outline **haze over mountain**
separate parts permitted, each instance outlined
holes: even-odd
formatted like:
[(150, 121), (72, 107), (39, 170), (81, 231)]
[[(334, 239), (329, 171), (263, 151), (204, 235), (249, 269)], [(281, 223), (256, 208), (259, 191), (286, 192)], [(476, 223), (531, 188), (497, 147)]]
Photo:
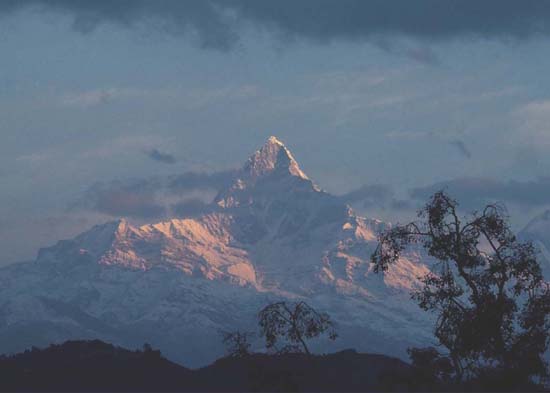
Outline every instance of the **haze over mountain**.
[(532, 219), (518, 235), (520, 239), (533, 242), (538, 252), (538, 260), (541, 265), (543, 274), (547, 281), (550, 281), (550, 210), (548, 210)]
[(418, 253), (410, 252), (385, 274), (372, 273), (369, 257), (375, 246), (377, 233), (388, 225), (380, 221), (359, 217), (337, 197), (323, 191), (303, 172), (289, 150), (276, 137), (270, 137), (262, 148), (253, 154), (236, 174), (231, 185), (220, 191), (212, 203), (210, 212), (197, 218), (174, 219), (135, 227), (123, 219), (94, 227), (70, 240), (62, 240), (52, 247), (41, 249), (35, 261), (10, 265), (0, 270), (0, 352), (18, 351), (33, 345), (43, 345), (68, 339), (99, 338), (121, 345), (134, 346), (147, 342), (160, 349), (170, 358), (191, 366), (203, 365), (220, 355), (223, 350), (219, 334), (221, 330), (255, 330), (256, 314), (263, 305), (278, 299), (304, 299), (321, 310), (328, 312), (337, 323), (340, 339), (334, 344), (314, 343), (316, 350), (332, 351), (347, 347), (404, 357), (407, 346), (430, 343), (431, 337), (430, 319), (409, 299), (409, 292), (427, 270)]

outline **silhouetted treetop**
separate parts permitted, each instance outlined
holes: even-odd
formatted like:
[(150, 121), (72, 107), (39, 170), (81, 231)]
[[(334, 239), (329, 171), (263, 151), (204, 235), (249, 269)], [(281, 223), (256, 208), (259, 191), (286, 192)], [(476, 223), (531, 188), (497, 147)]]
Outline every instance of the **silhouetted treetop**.
[[(262, 337), (265, 337), (267, 349), (276, 349), (278, 353), (291, 352), (304, 352), (310, 355), (310, 351), (305, 341), (328, 333), (329, 340), (335, 340), (337, 335), (334, 329), (334, 324), (327, 313), (319, 312), (304, 302), (300, 301), (295, 303), (285, 302), (279, 302), (271, 304), (262, 309), (259, 314), (259, 323)], [(277, 343), (283, 341), (283, 347), (278, 348)]]
[[(430, 272), (421, 278), (422, 286), (412, 294), (422, 309), (436, 314), (435, 334), (454, 368), (454, 377), (459, 380), (484, 377), (499, 369), (499, 376), (513, 376), (516, 381), (528, 382), (534, 376), (547, 377), (547, 365), (543, 356), (549, 345), (550, 290), (542, 275), (535, 248), (530, 242), (520, 242), (510, 229), (505, 208), (498, 204), (487, 205), (483, 210), (464, 217), (459, 215), (457, 202), (442, 191), (434, 194), (426, 205), (418, 213), (419, 220), (392, 228), (379, 236), (379, 244), (371, 259), (376, 272), (387, 270), (399, 257), (407, 246), (415, 244), (422, 246), (435, 261)], [(430, 356), (442, 364), (441, 357), (430, 352)], [(428, 354), (414, 351), (415, 355)]]
[(232, 332), (222, 332), (222, 341), (226, 348), (228, 356), (237, 357), (242, 357), (250, 355), (250, 347), (251, 349), (250, 338), (254, 335), (250, 332), (230, 331)]

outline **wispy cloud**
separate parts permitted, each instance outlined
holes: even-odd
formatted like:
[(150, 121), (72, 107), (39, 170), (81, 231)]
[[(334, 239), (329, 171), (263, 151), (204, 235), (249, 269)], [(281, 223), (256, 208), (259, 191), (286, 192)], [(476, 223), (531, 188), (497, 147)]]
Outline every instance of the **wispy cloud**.
[(517, 124), (518, 132), (516, 135), (518, 144), (523, 144), (550, 145), (550, 100), (535, 100), (518, 107), (514, 113)]
[(84, 210), (108, 215), (114, 217), (124, 217), (149, 220), (154, 219), (160, 220), (169, 217), (194, 216), (209, 211), (215, 208), (210, 203), (219, 190), (229, 184), (234, 175), (233, 171), (211, 173), (195, 172), (187, 172), (180, 175), (162, 176), (157, 176), (145, 178), (99, 182), (88, 188), (79, 199), (70, 206), (70, 210)]
[(246, 84), (244, 85), (225, 86), (213, 88), (178, 89), (172, 88), (143, 89), (132, 87), (103, 87), (80, 91), (67, 92), (60, 95), (58, 101), (61, 106), (86, 109), (121, 102), (132, 100), (139, 100), (143, 101), (152, 100), (161, 101), (166, 100), (173, 101), (177, 100), (180, 105), (187, 109), (193, 109), (202, 108), (217, 102), (228, 102), (245, 100), (259, 96), (259, 90), (256, 85)]
[(104, 89), (98, 89), (81, 92), (66, 93), (61, 99), (62, 106), (88, 108), (107, 103), (121, 96), (128, 95), (128, 91), (115, 88), (106, 88)]
[(112, 138), (94, 146), (88, 148), (78, 153), (80, 159), (88, 159), (111, 158), (119, 155), (123, 152), (134, 154), (141, 154), (144, 152), (147, 154), (153, 150), (152, 146), (168, 146), (172, 139), (173, 138), (164, 138), (156, 135), (148, 134), (124, 134), (114, 138)]
[(339, 197), (343, 202), (363, 209), (394, 210), (399, 210), (397, 211), (412, 209), (410, 201), (397, 198), (393, 187), (385, 184), (366, 184)]
[(543, 177), (531, 180), (521, 181), (516, 180), (502, 181), (490, 178), (472, 177), (449, 180), (422, 187), (415, 188), (410, 191), (410, 196), (414, 199), (425, 200), (432, 194), (437, 191), (442, 189), (446, 190), (461, 203), (461, 205), (469, 209), (474, 209), (482, 207), (485, 203), (498, 201), (501, 202), (521, 205), (529, 207), (544, 206), (550, 204), (550, 177)]
[(53, 149), (44, 150), (21, 155), (16, 158), (16, 162), (27, 163), (33, 165), (43, 164), (44, 162), (56, 157), (58, 152)]
[(406, 56), (418, 62), (429, 65), (440, 65), (440, 59), (432, 49), (426, 46), (418, 46), (410, 48), (405, 51)]
[(520, 107), (519, 110), (520, 113), (525, 114), (539, 116), (541, 115), (545, 116), (550, 114), (550, 100), (538, 100), (536, 101), (532, 101)]
[(169, 164), (175, 164), (177, 161), (175, 157), (171, 154), (159, 151), (158, 149), (154, 148), (153, 149), (147, 150), (146, 149), (145, 153), (151, 160), (162, 163)]
[(420, 139), (430, 137), (430, 138), (434, 136), (434, 132), (428, 131), (390, 131), (385, 133), (385, 137), (392, 139), (402, 139), (409, 140)]
[(449, 142), (450, 145), (456, 148), (457, 151), (464, 157), (470, 159), (472, 156), (471, 152), (463, 141), (457, 139)]
[(363, 91), (381, 85), (388, 80), (388, 75), (384, 75), (379, 73), (364, 72), (358, 71), (334, 71), (336, 72), (323, 73), (319, 75), (315, 76), (313, 86), (314, 88), (331, 91), (337, 90), (356, 91)]
[(101, 213), (113, 216), (122, 216), (148, 219), (151, 218), (164, 218), (166, 215), (165, 207), (158, 203), (154, 193), (150, 192), (134, 192), (124, 187), (112, 187), (110, 188), (101, 188), (97, 187), (92, 190), (90, 195), (91, 209)]
[(441, 61), (433, 49), (426, 45), (420, 45), (417, 43), (412, 43), (407, 40), (398, 39), (395, 37), (387, 38), (389, 37), (379, 37), (373, 41), (373, 42), (376, 47), (388, 53), (400, 56), (404, 56), (417, 62), (433, 66), (440, 65)]

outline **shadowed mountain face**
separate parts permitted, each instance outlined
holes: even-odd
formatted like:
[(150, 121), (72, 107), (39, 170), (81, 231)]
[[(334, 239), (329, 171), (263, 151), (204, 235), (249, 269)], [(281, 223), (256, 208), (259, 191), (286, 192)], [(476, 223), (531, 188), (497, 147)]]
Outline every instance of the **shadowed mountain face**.
[(219, 330), (255, 330), (257, 311), (268, 302), (281, 299), (303, 299), (318, 309), (328, 312), (337, 323), (341, 339), (329, 347), (314, 342), (314, 349), (331, 350), (352, 346), (361, 350), (405, 356), (406, 346), (425, 344), (431, 340), (430, 321), (409, 298), (409, 291), (418, 284), (417, 278), (428, 270), (413, 251), (406, 255), (385, 274), (373, 274), (368, 259), (376, 244), (376, 234), (387, 226), (382, 222), (357, 216), (337, 198), (321, 190), (304, 174), (288, 149), (272, 136), (264, 146), (250, 157), (227, 189), (221, 190), (213, 202), (213, 212), (197, 218), (177, 219), (135, 227), (123, 219), (95, 227), (73, 239), (60, 241), (55, 246), (40, 250), (35, 262), (13, 265), (0, 270), (0, 351), (17, 351), (29, 346), (77, 338), (102, 338), (118, 344), (135, 346), (146, 341), (161, 349), (168, 357), (192, 366), (208, 363), (221, 354)]
[(223, 358), (208, 366), (197, 370), (191, 370), (166, 360), (158, 351), (146, 348), (142, 351), (131, 351), (95, 340), (91, 341), (73, 341), (51, 346), (42, 350), (35, 349), (7, 358), (0, 358), (0, 391), (201, 391), (209, 392), (218, 391), (328, 391), (378, 391), (392, 389), (401, 390), (407, 385), (399, 384), (397, 376), (407, 376), (411, 371), (410, 366), (400, 360), (380, 355), (361, 354), (350, 350), (328, 355), (309, 357), (303, 354), (290, 354), (274, 356), (256, 354), (241, 358)]

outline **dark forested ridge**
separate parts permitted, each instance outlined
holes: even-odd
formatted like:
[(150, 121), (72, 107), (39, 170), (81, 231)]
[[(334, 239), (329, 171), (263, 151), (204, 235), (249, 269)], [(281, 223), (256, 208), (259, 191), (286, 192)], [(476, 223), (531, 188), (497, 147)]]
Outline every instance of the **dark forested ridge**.
[(68, 341), (59, 345), (52, 345), (44, 349), (34, 348), (18, 354), (0, 359), (0, 390), (5, 391), (103, 391), (107, 390), (122, 391), (132, 391), (174, 390), (179, 386), (185, 386), (191, 375), (191, 371), (162, 357), (160, 353), (144, 345), (144, 350), (132, 351), (111, 345), (98, 340), (91, 341)]
[(43, 349), (32, 349), (19, 354), (0, 358), (0, 390), (5, 391), (354, 391), (407, 390), (406, 386), (399, 383), (399, 375), (404, 376), (410, 372), (410, 366), (400, 360), (381, 355), (362, 354), (349, 350), (327, 355), (286, 354), (282, 355), (253, 354), (243, 357), (225, 357), (204, 368), (192, 370), (169, 361), (158, 352), (145, 345), (143, 350), (133, 351), (95, 340), (91, 341), (70, 341)]

